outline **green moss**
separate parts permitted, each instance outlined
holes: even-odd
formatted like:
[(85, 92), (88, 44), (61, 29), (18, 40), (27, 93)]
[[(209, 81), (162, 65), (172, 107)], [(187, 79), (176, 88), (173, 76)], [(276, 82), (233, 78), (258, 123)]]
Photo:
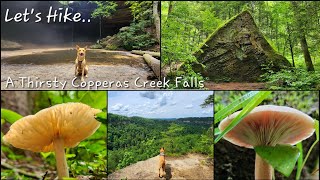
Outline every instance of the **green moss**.
[(110, 50), (117, 50), (118, 48), (119, 47), (113, 44), (110, 44), (108, 45), (103, 49)]
[(219, 25), (214, 32), (210, 34), (204, 42), (200, 44), (198, 49), (192, 54), (194, 54), (198, 53), (199, 49), (202, 49), (203, 46), (208, 44), (208, 40), (209, 41), (213, 38), (215, 38), (213, 37), (219, 34), (217, 32), (224, 28), (226, 28), (229, 23), (233, 22), (239, 15), (247, 13), (252, 17), (252, 14), (247, 10), (245, 10), (240, 13), (234, 16), (225, 22)]
[(99, 44), (93, 44), (95, 45), (91, 45), (90, 48), (93, 49), (102, 49), (103, 47)]

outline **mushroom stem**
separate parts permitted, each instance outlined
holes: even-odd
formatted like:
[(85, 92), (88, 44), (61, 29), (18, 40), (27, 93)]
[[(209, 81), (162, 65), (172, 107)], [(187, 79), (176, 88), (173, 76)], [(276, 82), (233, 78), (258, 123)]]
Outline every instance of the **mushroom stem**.
[(57, 138), (53, 140), (54, 152), (55, 150), (56, 163), (58, 175), (58, 178), (61, 179), (64, 177), (69, 177), (68, 168), (65, 155), (64, 144), (64, 140), (61, 138)]
[(272, 180), (272, 175), (273, 169), (271, 165), (270, 165), (265, 161), (256, 153), (255, 166), (255, 179), (258, 180), (262, 179), (265, 180)]

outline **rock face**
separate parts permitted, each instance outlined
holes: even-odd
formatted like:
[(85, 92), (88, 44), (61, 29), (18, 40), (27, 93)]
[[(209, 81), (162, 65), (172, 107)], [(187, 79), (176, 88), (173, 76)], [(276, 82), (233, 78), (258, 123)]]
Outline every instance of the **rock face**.
[(197, 154), (189, 154), (184, 156), (178, 157), (172, 157), (166, 156), (166, 164), (165, 169), (164, 178), (159, 178), (158, 175), (159, 171), (158, 170), (159, 156), (148, 159), (144, 161), (140, 161), (134, 164), (128, 166), (122, 169), (118, 170), (113, 173), (108, 175), (108, 179), (146, 179), (150, 180), (173, 179), (200, 179), (198, 178), (205, 179), (213, 179), (213, 173), (214, 169), (210, 159), (208, 163), (207, 157)]
[(268, 67), (275, 71), (278, 71), (282, 68), (290, 66), (289, 61), (284, 57), (278, 54), (270, 45), (261, 33), (256, 25), (252, 16), (248, 11), (244, 11), (232, 19), (212, 34), (201, 48), (195, 55), (199, 62), (206, 66), (205, 72), (203, 72), (203, 75), (209, 77), (210, 80), (215, 81), (248, 82), (255, 82), (259, 80), (260, 75), (265, 73), (264, 67)]

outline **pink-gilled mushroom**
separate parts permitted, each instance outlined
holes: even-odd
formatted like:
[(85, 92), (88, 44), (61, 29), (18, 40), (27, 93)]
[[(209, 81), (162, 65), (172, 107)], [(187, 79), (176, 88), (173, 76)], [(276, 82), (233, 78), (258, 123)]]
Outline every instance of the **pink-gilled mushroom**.
[(30, 115), (22, 118), (11, 125), (9, 130), (5, 136), (3, 136), (3, 140), (17, 148), (29, 150), (35, 152), (46, 152), (55, 151), (56, 163), (58, 174), (58, 178), (69, 177), (68, 169), (65, 154), (65, 147), (69, 148), (77, 146), (80, 142), (93, 134), (99, 127), (101, 123), (95, 119), (95, 115), (102, 111), (101, 110), (95, 109), (87, 105), (80, 103), (66, 103), (57, 105), (41, 110), (34, 115)]
[[(234, 144), (242, 147), (251, 148), (258, 146), (275, 146), (278, 144), (285, 144), (294, 145), (303, 140), (311, 136), (315, 132), (313, 118), (298, 110), (286, 106), (265, 105), (254, 108), (247, 116), (244, 117), (242, 121), (224, 136), (225, 139)], [(272, 179), (273, 168), (256, 153), (255, 168), (255, 179)], [(220, 131), (223, 131), (229, 124), (241, 111), (237, 111), (220, 122), (219, 127)]]

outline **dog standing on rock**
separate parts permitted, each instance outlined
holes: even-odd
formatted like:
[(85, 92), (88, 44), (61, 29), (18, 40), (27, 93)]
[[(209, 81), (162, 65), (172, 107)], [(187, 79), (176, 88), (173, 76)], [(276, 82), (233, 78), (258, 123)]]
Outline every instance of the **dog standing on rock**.
[(165, 153), (164, 155), (165, 150), (163, 146), (162, 148), (160, 148), (159, 163), (159, 177), (162, 178), (165, 171)]
[(77, 45), (76, 44), (77, 53), (77, 57), (75, 61), (75, 76), (81, 75), (81, 81), (84, 81), (84, 76), (87, 77), (88, 71), (88, 65), (86, 63), (86, 57), (85, 59), (86, 54), (87, 46), (83, 48), (81, 48)]

